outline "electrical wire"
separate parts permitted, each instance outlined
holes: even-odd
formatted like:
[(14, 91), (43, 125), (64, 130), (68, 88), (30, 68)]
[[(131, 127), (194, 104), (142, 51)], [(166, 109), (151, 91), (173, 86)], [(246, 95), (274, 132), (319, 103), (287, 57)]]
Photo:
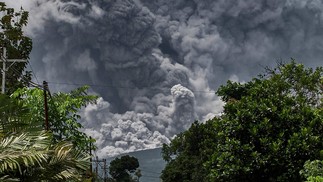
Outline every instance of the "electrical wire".
[[(101, 87), (114, 88), (123, 89), (127, 89), (131, 90), (131, 89), (135, 90), (139, 88), (133, 87), (118, 86), (110, 85), (93, 84), (85, 83), (74, 83), (58, 82), (53, 82), (49, 81), (48, 83), (50, 84), (57, 85), (65, 85), (76, 86), (80, 86), (87, 85), (91, 87)], [(202, 93), (206, 93), (215, 94), (215, 92), (213, 91), (204, 91), (194, 90), (190, 90), (194, 93), (198, 93), (196, 92)]]
[(140, 177), (151, 178), (160, 179), (160, 177), (155, 176), (151, 176), (143, 175)]
[[(38, 83), (38, 84), (31, 81), (27, 79), (22, 77), (21, 79), (26, 82), (30, 85), (37, 88), (42, 89), (43, 89), (43, 86)], [(13, 72), (18, 75), (21, 75), (21, 72), (19, 71), (14, 67), (10, 67)], [(7, 61), (6, 59), (2, 57), (2, 59), (4, 62), (8, 62)], [(6, 71), (5, 69), (4, 71)]]
[(31, 64), (29, 60), (28, 63), (32, 72), (34, 77), (38, 84), (39, 84), (39, 82), (36, 74), (33, 69)]
[(161, 174), (162, 173), (150, 171), (143, 169), (141, 169), (141, 171), (149, 173), (157, 174)]
[[(41, 89), (44, 89), (42, 85), (32, 82), (32, 81), (22, 77), (23, 81), (27, 82), (29, 84), (34, 87)], [(17, 75), (21, 74), (16, 68), (12, 67), (11, 68)]]
[[(83, 85), (88, 85), (94, 87), (110, 87), (114, 88), (131, 89), (138, 89), (134, 87), (118, 87), (110, 85), (105, 85), (87, 84), (82, 84), (68, 83), (64, 83), (46, 82), (51, 84), (68, 85), (78, 86)], [(28, 60), (27, 64), (28, 63), (35, 79), (38, 82), (36, 83), (25, 78), (20, 78), (22, 79), (32, 86), (41, 89), (46, 89), (46, 91), (48, 91), (51, 97), (51, 95), (49, 89), (50, 88), (44, 88), (43, 85), (40, 85), (37, 77), (34, 71), (33, 70), (32, 66)], [(11, 68), (15, 74), (19, 75), (21, 74), (15, 67), (11, 67)], [(156, 176), (143, 175), (140, 177), (153, 178), (160, 179), (160, 178)], [(162, 174), (160, 173), (154, 172), (146, 170), (142, 170), (140, 171), (157, 174)], [(102, 164), (98, 161), (94, 161), (99, 164), (97, 165), (102, 168), (103, 168)], [(197, 92), (206, 92), (204, 91), (194, 91)], [(8, 62), (4, 59), (3, 58), (4, 62)], [(94, 157), (95, 156), (97, 156), (95, 151)], [(100, 175), (98, 176), (101, 178), (102, 178)], [(208, 93), (212, 93), (214, 92), (210, 92)]]
[[(97, 84), (87, 83), (75, 83), (57, 82), (53, 82), (49, 81), (46, 83), (56, 85), (65, 85), (76, 86), (80, 86), (87, 85), (91, 87), (105, 87), (110, 88), (127, 89), (131, 89), (135, 90), (139, 88), (133, 87), (120, 86), (108, 85)], [(38, 79), (34, 71), (33, 70), (31, 63), (28, 60), (27, 64), (28, 63), (30, 67), (34, 77), (36, 80), (39, 86), (40, 86)], [(194, 93), (204, 93), (215, 94), (215, 92), (213, 91), (207, 91), (191, 90)], [(11, 68), (14, 70), (16, 70), (16, 74), (19, 74), (19, 70), (18, 72), (14, 67)], [(26, 79), (25, 81), (27, 81)]]

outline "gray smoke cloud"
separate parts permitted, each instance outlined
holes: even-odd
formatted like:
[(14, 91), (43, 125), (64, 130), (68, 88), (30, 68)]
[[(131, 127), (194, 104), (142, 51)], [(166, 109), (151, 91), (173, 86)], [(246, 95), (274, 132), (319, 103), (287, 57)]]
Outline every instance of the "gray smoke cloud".
[[(180, 131), (187, 129), (193, 121), (195, 117), (194, 102), (194, 94), (188, 89), (178, 84), (171, 88), (171, 93), (172, 97), (166, 97), (163, 95), (157, 95), (153, 98), (153, 102), (149, 102), (148, 98), (139, 98), (137, 99), (148, 103), (154, 107), (153, 103), (158, 103), (157, 113), (139, 113), (135, 111), (128, 111), (122, 114), (112, 114), (110, 110), (110, 104), (101, 98), (98, 100), (97, 104), (93, 104), (86, 107), (83, 113), (83, 123), (85, 126), (85, 132), (89, 134), (97, 139), (97, 144), (100, 149), (98, 153), (99, 156), (112, 155), (116, 155), (121, 153), (159, 147), (164, 143), (169, 143), (171, 138)], [(168, 104), (163, 104), (162, 102), (166, 102)]]
[[(323, 5), (322, 0), (160, 0), (156, 1), (146, 0), (45, 0), (15, 1), (5, 0), (9, 6), (19, 8), (21, 4), (26, 9), (30, 11), (30, 20), (25, 32), (33, 38), (34, 44), (31, 61), (39, 79), (52, 82), (87, 83), (100, 86), (93, 86), (91, 91), (101, 96), (96, 105), (89, 105), (82, 111), (84, 131), (97, 139), (98, 151), (99, 156), (112, 156), (120, 153), (159, 147), (164, 143), (168, 143), (176, 134), (188, 128), (194, 120), (204, 121), (213, 117), (221, 112), (223, 104), (213, 92), (228, 79), (240, 82), (247, 81), (261, 72), (265, 66), (274, 66), (277, 60), (287, 60), (292, 57), (308, 66), (320, 66), (323, 50), (323, 26), (321, 25)], [(51, 89), (62, 90), (72, 89), (67, 85), (51, 85)]]

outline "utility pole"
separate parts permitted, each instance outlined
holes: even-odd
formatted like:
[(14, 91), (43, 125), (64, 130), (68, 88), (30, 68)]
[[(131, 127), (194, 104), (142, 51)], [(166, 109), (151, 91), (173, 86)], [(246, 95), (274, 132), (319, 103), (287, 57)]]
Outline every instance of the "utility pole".
[(106, 159), (103, 159), (104, 166), (103, 167), (103, 181), (106, 182), (107, 180), (107, 174), (106, 176), (107, 173), (106, 168), (107, 170)]
[[(25, 62), (23, 63), (27, 62), (27, 60), (19, 59), (7, 59), (7, 51), (5, 47), (3, 47), (3, 53), (1, 57), (0, 62), (2, 62), (2, 70), (1, 68), (2, 74), (2, 84), (1, 93), (4, 94), (5, 94), (5, 87), (6, 73), (13, 64), (19, 62)], [(7, 67), (5, 66), (7, 66), (6, 63), (12, 63)]]
[[(97, 155), (96, 158), (93, 160), (91, 161), (95, 163), (95, 167), (94, 171), (95, 175), (97, 178), (101, 178), (102, 179), (100, 174), (99, 176), (99, 166), (101, 170), (102, 169), (100, 172), (101, 175), (103, 172), (103, 181), (106, 182), (107, 180), (107, 168), (108, 170), (107, 166), (106, 159), (101, 159), (100, 161)], [(103, 163), (103, 168), (101, 164), (101, 163)]]
[[(92, 178), (91, 182), (94, 182), (95, 181), (93, 173), (92, 164), (92, 142), (90, 142), (89, 141), (89, 146), (90, 160), (90, 173)], [(90, 140), (92, 141), (92, 137), (90, 135)]]
[(96, 156), (96, 160), (95, 165), (96, 163), (95, 171), (97, 177), (98, 175), (98, 165), (100, 161), (99, 162), (98, 156)]
[[(90, 170), (92, 174), (92, 142), (89, 142), (89, 149), (90, 159), (90, 164), (91, 162), (90, 166)], [(90, 141), (92, 141), (92, 137), (90, 135)]]
[(48, 83), (45, 81), (43, 81), (43, 85), (44, 99), (44, 103), (45, 119), (45, 128), (47, 132), (49, 130), (49, 126), (48, 113), (48, 104), (47, 99)]

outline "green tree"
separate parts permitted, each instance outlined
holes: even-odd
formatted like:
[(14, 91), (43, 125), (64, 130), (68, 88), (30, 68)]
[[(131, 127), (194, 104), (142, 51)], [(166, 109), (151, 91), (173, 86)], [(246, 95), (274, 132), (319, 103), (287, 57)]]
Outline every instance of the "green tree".
[(68, 181), (73, 180), (78, 181), (82, 181), (86, 178), (85, 173), (89, 168), (90, 164), (88, 155), (74, 149), (72, 144), (67, 142), (55, 143), (52, 142), (52, 134), (47, 132), (34, 132), (30, 133), (26, 133), (16, 134), (2, 138), (0, 138), (0, 179), (12, 179), (29, 182), (44, 181)]
[[(90, 139), (86, 134), (80, 131), (82, 125), (77, 121), (80, 119), (80, 115), (78, 113), (80, 109), (90, 103), (95, 103), (97, 96), (91, 95), (86, 94), (88, 87), (86, 86), (75, 89), (68, 93), (63, 93), (61, 92), (53, 94), (48, 100), (48, 110), (50, 130), (52, 131), (54, 136), (54, 140), (57, 142), (64, 140), (72, 142), (77, 148), (83, 151), (88, 151), (91, 142), (94, 148), (94, 139)], [(11, 96), (18, 99), (20, 104), (29, 109), (30, 120), (34, 123), (44, 123), (44, 109), (43, 90), (35, 88), (33, 89), (26, 88), (22, 88), (15, 91)]]
[[(7, 8), (4, 2), (0, 2), (0, 14), (1, 12), (0, 25), (1, 29), (0, 36), (0, 54), (2, 60), (3, 54), (3, 48), (5, 47), (7, 51), (7, 58), (12, 59), (29, 59), (29, 55), (32, 49), (32, 40), (28, 37), (23, 34), (23, 27), (27, 25), (28, 17), (28, 12), (22, 9), (18, 12), (15, 12), (13, 8)], [(22, 87), (28, 85), (28, 83), (31, 79), (31, 73), (27, 71), (28, 72), (23, 73), (27, 63), (15, 63), (6, 73), (6, 93), (11, 93), (17, 89)], [(2, 62), (0, 65), (2, 69)]]
[[(80, 108), (86, 104), (95, 100), (96, 96), (90, 96), (86, 94), (87, 86), (74, 90), (70, 93), (58, 93), (49, 99), (51, 131), (43, 131), (44, 115), (43, 91), (39, 89), (28, 89), (23, 87), (28, 85), (31, 79), (31, 73), (27, 71), (23, 74), (26, 63), (14, 63), (6, 73), (6, 95), (12, 94), (11, 97), (4, 95), (0, 95), (0, 181), (86, 181), (84, 174), (88, 171), (90, 165), (89, 161), (88, 148), (89, 144), (95, 142), (80, 131), (81, 126), (77, 121), (80, 117), (77, 113)], [(28, 59), (32, 48), (32, 43), (31, 39), (23, 35), (23, 27), (27, 25), (28, 13), (22, 9), (18, 13), (11, 8), (7, 8), (4, 2), (0, 2), (0, 22), (1, 26), (0, 39), (0, 54), (2, 61), (4, 57), (4, 48), (6, 48), (8, 59)]]
[(30, 115), (29, 114), (29, 109), (24, 106), (16, 99), (4, 95), (0, 95), (0, 100), (1, 104), (0, 111), (2, 115), (0, 129), (0, 179), (4, 181), (67, 181), (71, 180), (78, 181), (83, 181), (85, 177), (85, 173), (88, 169), (90, 165), (89, 160), (89, 155), (75, 148), (72, 143), (64, 141), (54, 142), (52, 132), (42, 131), (42, 125), (36, 124), (32, 124)]
[(109, 172), (110, 174), (113, 178), (115, 180), (118, 182), (128, 182), (139, 181), (138, 177), (137, 176), (137, 180), (131, 175), (135, 174), (138, 171), (139, 163), (137, 158), (127, 155), (117, 158), (110, 162)]
[(181, 181), (182, 182), (201, 181), (206, 181), (209, 172), (203, 166), (204, 163), (209, 160), (213, 150), (212, 149), (215, 137), (215, 132), (213, 128), (212, 122), (208, 121), (204, 124), (198, 123), (196, 120), (192, 125), (186, 132), (180, 133), (177, 137), (173, 139), (170, 145), (163, 144), (162, 153), (164, 159), (167, 163), (166, 167), (162, 172), (161, 179), (165, 182)]
[[(299, 172), (303, 167), (305, 161), (310, 160), (320, 159), (320, 153), (323, 148), (323, 131), (323, 111), (322, 107), (323, 71), (321, 67), (315, 69), (307, 68), (293, 61), (289, 64), (283, 64), (279, 65), (274, 69), (267, 69), (266, 73), (245, 84), (235, 83), (229, 81), (227, 85), (221, 86), (217, 93), (226, 102), (222, 115), (207, 122), (207, 125), (211, 125), (213, 132), (210, 136), (213, 138), (211, 141), (202, 139), (199, 143), (203, 143), (202, 150), (199, 155), (203, 154), (204, 146), (210, 146), (210, 150), (206, 162), (202, 160), (207, 176), (207, 181), (302, 181), (303, 179)], [(184, 150), (179, 152), (174, 160), (177, 161), (179, 156), (186, 154), (185, 158), (192, 158), (196, 156)], [(174, 141), (178, 140), (186, 145), (191, 145), (194, 139), (182, 138), (177, 137)], [(187, 135), (195, 139), (195, 135)], [(191, 172), (195, 170), (193, 165)], [(186, 142), (191, 142), (191, 144), (186, 144)], [(166, 168), (172, 163), (168, 163)], [(183, 133), (187, 134), (190, 130)], [(183, 165), (178, 163), (177, 166)], [(171, 173), (167, 176), (175, 174)]]

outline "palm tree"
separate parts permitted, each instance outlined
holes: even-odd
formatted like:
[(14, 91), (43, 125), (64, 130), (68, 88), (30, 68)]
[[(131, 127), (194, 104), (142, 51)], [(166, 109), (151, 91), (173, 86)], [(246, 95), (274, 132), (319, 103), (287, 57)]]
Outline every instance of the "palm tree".
[(34, 123), (28, 119), (28, 109), (25, 108), (13, 99), (6, 96), (0, 95), (0, 112), (1, 116), (0, 133), (0, 180), (4, 181), (82, 181), (85, 177), (85, 173), (88, 169), (90, 165), (89, 160), (89, 156), (75, 149), (71, 143), (62, 141), (55, 143), (51, 132), (43, 131), (40, 123)]

